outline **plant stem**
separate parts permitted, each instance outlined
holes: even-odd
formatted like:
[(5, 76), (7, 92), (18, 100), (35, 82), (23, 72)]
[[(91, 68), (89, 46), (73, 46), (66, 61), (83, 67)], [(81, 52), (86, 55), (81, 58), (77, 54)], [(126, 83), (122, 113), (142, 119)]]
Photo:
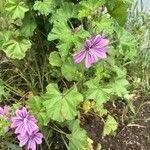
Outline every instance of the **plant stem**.
[(61, 137), (67, 149), (70, 150), (70, 149), (64, 138), (62, 134), (61, 133)]
[(59, 127), (55, 128), (51, 126), (49, 127), (56, 131), (62, 134), (66, 135), (68, 134), (59, 129), (56, 129)]

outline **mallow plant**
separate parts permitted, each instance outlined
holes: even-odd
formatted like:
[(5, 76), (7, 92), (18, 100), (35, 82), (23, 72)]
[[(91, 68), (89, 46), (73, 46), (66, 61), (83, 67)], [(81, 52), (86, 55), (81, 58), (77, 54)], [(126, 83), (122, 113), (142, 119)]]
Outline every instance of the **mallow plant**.
[[(104, 108), (104, 104), (109, 101), (124, 100), (134, 113), (132, 105), (130, 91), (130, 84), (127, 77), (128, 71), (128, 64), (135, 63), (135, 59), (137, 55), (137, 40), (131, 33), (126, 30), (126, 22), (128, 14), (128, 10), (132, 3), (132, 0), (42, 0), (1, 0), (0, 5), (0, 45), (1, 53), (0, 96), (0, 131), (1, 141), (6, 147), (9, 143), (3, 142), (7, 139), (10, 143), (20, 147), (25, 147), (28, 149), (35, 150), (39, 148), (50, 149), (53, 142), (52, 137), (58, 132), (67, 150), (84, 150), (87, 146), (87, 134), (85, 130), (80, 127), (80, 112), (84, 111), (86, 114), (89, 110), (98, 115), (105, 111), (101, 116), (105, 122), (103, 132), (103, 137), (110, 134), (114, 135), (117, 129), (118, 124), (115, 118)], [(88, 104), (88, 108), (84, 106)]]

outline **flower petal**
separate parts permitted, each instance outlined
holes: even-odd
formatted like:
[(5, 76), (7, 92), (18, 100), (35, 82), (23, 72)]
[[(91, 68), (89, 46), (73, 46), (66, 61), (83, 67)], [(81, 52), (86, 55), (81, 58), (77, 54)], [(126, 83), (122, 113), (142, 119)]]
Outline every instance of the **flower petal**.
[(34, 116), (29, 116), (28, 119), (29, 120), (35, 123), (37, 123), (37, 121)]
[(3, 111), (4, 109), (4, 114), (6, 115), (9, 111), (9, 106), (5, 105)]
[(28, 114), (27, 110), (24, 106), (21, 110), (17, 109), (16, 112), (16, 116), (20, 118), (26, 118)]
[(38, 127), (33, 121), (28, 120), (27, 129), (27, 133), (28, 131), (29, 135), (33, 134), (31, 133), (39, 128)]
[(17, 136), (18, 140), (20, 141), (19, 146), (21, 147), (25, 145), (28, 141), (29, 139), (29, 137), (26, 133), (24, 136), (20, 135)]
[(6, 104), (3, 108), (1, 106), (0, 109), (0, 117), (4, 116), (5, 114), (6, 116), (9, 111), (9, 108)]
[(82, 51), (78, 53), (73, 56), (74, 58), (74, 62), (76, 63), (80, 63), (85, 57), (86, 51), (82, 50)]
[(101, 36), (99, 35), (97, 35), (91, 38), (92, 45), (94, 45), (98, 44), (101, 40)]
[(99, 50), (95, 50), (95, 54), (100, 58), (107, 58), (106, 52), (101, 51)]
[(25, 125), (22, 123), (16, 128), (15, 133), (17, 133), (15, 134), (20, 133), (20, 135), (25, 135), (26, 131)]
[(22, 123), (22, 120), (17, 118), (18, 117), (13, 117), (15, 118), (11, 118), (12, 124), (11, 123), (11, 128), (15, 128), (15, 127), (19, 126), (20, 123)]
[(91, 62), (94, 63), (95, 63), (99, 60), (98, 59), (97, 55), (96, 55), (94, 50), (92, 49), (90, 49), (89, 53), (91, 58)]
[(86, 56), (85, 60), (85, 64), (86, 68), (90, 68), (92, 63), (91, 55), (88, 53)]
[(92, 44), (90, 40), (87, 39), (84, 43), (84, 49), (86, 50), (91, 47)]
[(36, 142), (33, 140), (29, 140), (28, 143), (28, 150), (31, 149), (32, 150), (36, 150)]
[(35, 140), (37, 144), (41, 144), (42, 143), (42, 139), (43, 137), (42, 133), (39, 133), (39, 132), (35, 134), (34, 140)]
[(99, 36), (95, 36), (97, 37), (92, 38), (92, 40), (93, 44), (92, 42), (93, 47), (91, 48), (96, 48), (97, 49), (105, 47), (109, 44), (109, 40), (107, 39), (102, 38)]

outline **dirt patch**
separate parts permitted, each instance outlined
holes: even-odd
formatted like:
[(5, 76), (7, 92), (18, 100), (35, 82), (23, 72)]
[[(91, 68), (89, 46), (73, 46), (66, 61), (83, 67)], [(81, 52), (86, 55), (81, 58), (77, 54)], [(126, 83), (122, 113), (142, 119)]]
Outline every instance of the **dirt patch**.
[[(129, 116), (122, 116), (124, 115), (125, 107), (125, 103), (121, 102), (117, 102), (115, 105), (112, 103), (107, 103), (105, 107), (108, 109), (110, 114), (115, 117), (115, 118), (119, 123), (119, 127), (115, 136), (107, 136), (103, 137), (102, 134), (104, 124), (100, 117), (94, 115), (90, 117), (88, 115), (83, 114), (82, 117), (82, 122), (81, 126), (86, 130), (88, 135), (94, 142), (94, 146), (96, 146), (99, 142), (101, 145), (103, 150), (150, 150), (150, 101), (136, 100), (138, 101), (135, 101), (134, 105), (136, 108), (136, 113), (134, 116), (132, 112), (126, 114)], [(128, 119), (123, 119), (123, 118), (127, 118)]]

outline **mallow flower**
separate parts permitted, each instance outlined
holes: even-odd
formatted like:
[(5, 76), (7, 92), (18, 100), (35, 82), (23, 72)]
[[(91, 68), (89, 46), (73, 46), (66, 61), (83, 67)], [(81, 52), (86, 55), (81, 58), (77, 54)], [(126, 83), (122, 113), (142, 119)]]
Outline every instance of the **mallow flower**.
[(32, 133), (30, 136), (27, 132), (25, 135), (18, 135), (17, 137), (19, 141), (20, 141), (19, 146), (22, 147), (27, 144), (27, 149), (30, 150), (36, 150), (36, 146), (37, 144), (41, 144), (42, 143), (42, 139), (43, 137), (42, 133), (41, 133), (37, 130), (36, 130), (33, 132)]
[(2, 108), (1, 106), (0, 109), (0, 117), (3, 117), (7, 115), (9, 111), (9, 107), (6, 105)]
[(24, 106), (21, 110), (17, 109), (16, 112), (16, 117), (14, 117), (10, 120), (12, 120), (11, 128), (16, 128), (15, 132), (16, 134), (18, 133), (23, 136), (24, 134), (25, 136), (26, 132), (30, 135), (32, 134), (32, 132), (38, 129), (38, 126), (36, 125), (37, 121), (32, 115), (31, 117)]
[(74, 57), (74, 62), (78, 64), (79, 63), (85, 58), (85, 64), (86, 68), (90, 68), (92, 64), (94, 64), (98, 61), (100, 60), (98, 59), (103, 59), (107, 57), (107, 53), (106, 55), (107, 50), (107, 46), (109, 42), (108, 39), (105, 39), (100, 36), (101, 35), (97, 35), (91, 38), (86, 40), (83, 47), (81, 51), (75, 54), (74, 53), (73, 59)]

